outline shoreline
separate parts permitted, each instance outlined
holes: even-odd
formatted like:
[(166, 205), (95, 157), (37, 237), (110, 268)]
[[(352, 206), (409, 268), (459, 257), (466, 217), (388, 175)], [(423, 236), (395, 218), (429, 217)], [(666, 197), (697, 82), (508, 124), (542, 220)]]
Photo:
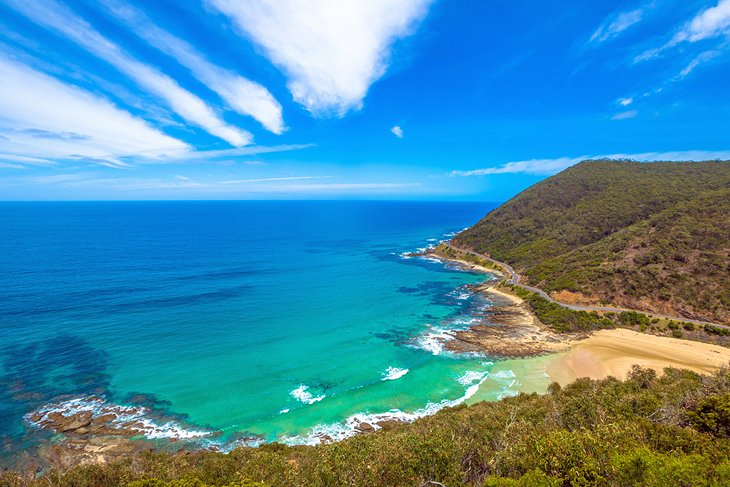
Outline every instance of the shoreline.
[[(445, 343), (444, 348), (453, 353), (486, 353), (490, 358), (506, 359), (530, 358), (565, 351), (579, 341), (589, 337), (584, 333), (567, 335), (555, 332), (545, 327), (529, 309), (521, 298), (496, 288), (490, 282), (473, 288), (474, 292), (481, 292), (496, 304), (486, 310), (486, 315), (478, 324), (473, 324), (467, 329), (452, 332), (453, 339)], [(507, 304), (496, 303), (501, 300)]]
[[(467, 329), (453, 332), (454, 339), (445, 343), (444, 348), (453, 353), (484, 353), (497, 359), (524, 359), (566, 351), (580, 341), (589, 337), (590, 333), (579, 333), (567, 334), (554, 332), (542, 324), (538, 318), (530, 311), (522, 298), (514, 294), (498, 288), (490, 281), (473, 287), (474, 292), (481, 292), (493, 301), (503, 300), (508, 304), (496, 304), (488, 310), (488, 317)], [(507, 278), (504, 272), (489, 268), (467, 261), (432, 252), (427, 255), (445, 262), (455, 263), (468, 269)]]
[[(495, 305), (485, 308), (486, 316), (479, 322), (466, 329), (451, 332), (453, 339), (444, 342), (444, 349), (454, 353), (482, 353), (496, 359), (492, 370), (469, 388), (463, 398), (429, 405), (421, 410), (410, 413), (398, 411), (370, 414), (356, 414), (343, 420), (341, 425), (349, 429), (348, 433), (340, 437), (329, 432), (313, 430), (308, 437), (317, 444), (335, 442), (357, 434), (368, 434), (431, 415), (443, 407), (497, 400), (520, 393), (545, 393), (553, 381), (563, 386), (583, 377), (602, 379), (612, 376), (624, 380), (635, 364), (661, 372), (665, 367), (684, 368), (700, 373), (710, 373), (730, 363), (730, 349), (714, 345), (641, 333), (621, 328), (580, 333), (557, 333), (544, 326), (530, 310), (522, 298), (495, 286), (495, 282), (491, 280), (470, 287), (473, 292), (485, 294)], [(46, 445), (38, 452), (50, 463), (65, 468), (76, 464), (103, 463), (128, 458), (146, 450), (165, 450), (170, 449), (227, 451), (206, 440), (219, 437), (216, 431), (194, 431), (197, 441), (184, 437), (159, 440), (144, 437), (151, 426), (130, 414), (125, 421), (116, 421), (109, 413), (130, 413), (130, 407), (95, 404), (93, 413), (86, 407), (67, 415), (50, 410), (33, 418), (37, 427), (66, 435), (64, 440)], [(466, 261), (429, 253), (428, 257), (457, 264), (465, 269), (503, 278), (503, 272)], [(241, 438), (230, 446), (255, 446), (252, 438)]]
[[(468, 330), (454, 333), (456, 339), (448, 343), (453, 344), (460, 340), (475, 348), (463, 347), (463, 351), (502, 352), (501, 356), (508, 359), (503, 364), (509, 363), (523, 369), (527, 376), (541, 376), (545, 378), (543, 393), (550, 382), (556, 382), (563, 386), (583, 377), (599, 380), (612, 376), (624, 380), (635, 364), (662, 373), (665, 368), (680, 368), (703, 374), (708, 374), (730, 365), (730, 348), (710, 343), (638, 332), (625, 328), (606, 329), (577, 333), (554, 333), (541, 324), (535, 315), (524, 306), (522, 298), (490, 285), (482, 285), (479, 292), (509, 300), (511, 304), (503, 308), (520, 315), (520, 319), (500, 316), (498, 306), (496, 319), (488, 326), (480, 324), (474, 325)], [(445, 261), (457, 263), (473, 270), (478, 270), (492, 275), (504, 273), (466, 261), (434, 253), (430, 255)], [(520, 392), (537, 392), (533, 383), (521, 384)], [(477, 393), (473, 402), (488, 399), (485, 395)], [(459, 352), (459, 348), (451, 344), (450, 350)], [(513, 352), (509, 354), (509, 346), (516, 346)], [(507, 334), (504, 329), (511, 329)]]

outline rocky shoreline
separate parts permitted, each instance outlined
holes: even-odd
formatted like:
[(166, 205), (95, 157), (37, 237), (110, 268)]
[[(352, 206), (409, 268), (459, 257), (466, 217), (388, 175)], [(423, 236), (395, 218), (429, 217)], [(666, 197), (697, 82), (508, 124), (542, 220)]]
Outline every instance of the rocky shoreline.
[(84, 411), (73, 414), (65, 415), (59, 410), (46, 414), (36, 410), (26, 418), (39, 429), (62, 435), (39, 445), (36, 456), (40, 467), (47, 465), (64, 469), (80, 464), (102, 464), (117, 461), (143, 451), (154, 449), (158, 444), (139, 438), (131, 439), (140, 433), (131, 427), (118, 427), (113, 424), (115, 414), (106, 414), (96, 417), (89, 411)]
[[(495, 304), (486, 311), (481, 320), (467, 329), (452, 332), (453, 339), (444, 343), (445, 349), (453, 353), (482, 353), (498, 359), (527, 358), (564, 351), (584, 339), (589, 337), (591, 333), (580, 333), (562, 334), (551, 331), (531, 312), (521, 298), (498, 287), (498, 283), (487, 282), (480, 285), (472, 286), (471, 291), (485, 294)], [(456, 264), (468, 270), (474, 270), (488, 274), (502, 276), (500, 272), (470, 262), (441, 255), (432, 248), (421, 255)]]
[(551, 331), (541, 324), (520, 298), (506, 293), (490, 283), (474, 287), (474, 291), (484, 293), (496, 304), (489, 308), (480, 322), (472, 325), (466, 330), (453, 332), (454, 339), (446, 342), (445, 348), (454, 353), (483, 353), (495, 358), (527, 358), (566, 350), (580, 340), (587, 338), (590, 334), (559, 334)]
[(36, 456), (39, 466), (49, 465), (64, 468), (79, 464), (108, 463), (132, 456), (143, 451), (154, 450), (174, 451), (184, 449), (204, 447), (200, 441), (217, 437), (219, 433), (211, 431), (200, 431), (188, 429), (176, 419), (159, 414), (144, 406), (125, 406), (107, 402), (102, 396), (89, 396), (69, 399), (49, 404), (26, 414), (25, 421), (37, 429), (55, 435), (38, 445)]

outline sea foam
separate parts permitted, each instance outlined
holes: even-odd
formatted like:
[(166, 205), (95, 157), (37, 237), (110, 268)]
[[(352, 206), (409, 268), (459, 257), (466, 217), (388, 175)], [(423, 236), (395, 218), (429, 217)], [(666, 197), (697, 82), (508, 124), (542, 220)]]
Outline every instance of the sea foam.
[(210, 431), (194, 430), (188, 429), (175, 421), (167, 421), (163, 423), (151, 418), (151, 410), (141, 406), (125, 406), (107, 402), (99, 397), (94, 396), (76, 398), (45, 405), (32, 412), (25, 415), (26, 421), (41, 428), (44, 423), (48, 422), (52, 414), (59, 413), (65, 417), (69, 417), (82, 413), (91, 413), (93, 418), (109, 415), (114, 416), (110, 421), (111, 425), (122, 430), (133, 431), (150, 439), (193, 439), (205, 437), (211, 435)]
[(306, 404), (310, 405), (322, 400), (327, 396), (324, 394), (318, 395), (316, 396), (309, 391), (309, 386), (302, 384), (300, 386), (290, 392), (290, 395), (299, 401)]
[(392, 380), (396, 380), (402, 377), (408, 373), (410, 369), (404, 368), (392, 367), (388, 367), (384, 373), (381, 380), (385, 381)]
[(281, 442), (288, 445), (315, 445), (325, 442), (342, 440), (353, 436), (362, 431), (363, 423), (375, 430), (383, 429), (378, 423), (393, 421), (408, 423), (423, 417), (432, 415), (444, 408), (457, 406), (472, 397), (478, 390), (481, 384), (490, 376), (485, 371), (479, 380), (468, 387), (462, 396), (453, 400), (443, 400), (436, 403), (430, 402), (424, 407), (411, 412), (406, 412), (396, 409), (381, 413), (360, 413), (349, 416), (345, 421), (331, 424), (322, 424), (314, 426), (307, 435), (287, 436), (280, 438)]

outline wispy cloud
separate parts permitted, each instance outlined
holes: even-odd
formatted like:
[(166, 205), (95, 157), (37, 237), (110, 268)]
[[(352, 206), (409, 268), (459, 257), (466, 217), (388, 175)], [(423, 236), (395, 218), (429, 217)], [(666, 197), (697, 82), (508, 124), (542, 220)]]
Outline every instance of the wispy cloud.
[(375, 194), (394, 191), (409, 191), (421, 187), (421, 183), (399, 182), (332, 182), (302, 183), (293, 181), (329, 178), (331, 176), (305, 176), (253, 179), (249, 180), (201, 181), (188, 177), (177, 175), (165, 178), (107, 177), (97, 172), (85, 172), (83, 173), (66, 173), (42, 176), (34, 176), (0, 180), (0, 185), (5, 186), (18, 184), (44, 186), (76, 190), (80, 188), (90, 188), (108, 193), (132, 195), (148, 194), (173, 196), (180, 195), (240, 195), (292, 195), (309, 193), (320, 194)]
[(590, 39), (591, 42), (601, 43), (617, 37), (622, 33), (642, 20), (647, 9), (651, 7), (651, 3), (638, 9), (611, 15), (602, 24), (593, 34)]
[(621, 106), (625, 107), (630, 105), (632, 104), (634, 100), (633, 97), (625, 97), (617, 100), (617, 103)]
[(241, 76), (211, 63), (190, 44), (155, 25), (143, 12), (120, 0), (101, 0), (103, 4), (113, 16), (152, 46), (177, 60), (180, 64), (188, 68), (194, 76), (216, 93), (234, 110), (242, 114), (250, 116), (259, 122), (268, 130), (276, 134), (281, 134), (285, 129), (281, 105), (265, 87)]
[(635, 110), (627, 110), (629, 111), (625, 111), (614, 114), (611, 118), (611, 120), (625, 120), (633, 118), (637, 116), (639, 111)]
[(58, 80), (7, 58), (0, 52), (0, 92), (5, 95), (0, 97), (0, 130), (3, 134), (0, 144), (0, 159), (26, 165), (44, 165), (53, 164), (53, 159), (86, 157), (91, 158), (118, 157), (141, 153), (152, 159), (165, 156), (178, 157), (188, 152), (189, 148), (186, 144), (159, 131), (144, 121), (114, 106), (110, 101)]
[(0, 161), (0, 168), (7, 169), (25, 169), (28, 167), (17, 164), (8, 163)]
[(252, 135), (248, 132), (227, 124), (201, 99), (184, 89), (174, 80), (158, 70), (135, 59), (121, 48), (96, 31), (91, 25), (68, 8), (52, 0), (38, 0), (31, 2), (24, 0), (8, 0), (9, 5), (33, 21), (57, 32), (107, 62), (132, 79), (139, 85), (167, 102), (171, 109), (184, 119), (235, 146), (243, 146), (252, 143)]
[[(272, 146), (253, 146), (238, 148), (215, 150), (202, 150), (170, 155), (163, 158), (140, 158), (137, 162), (148, 163), (179, 163), (209, 161), (213, 161), (224, 158), (239, 157), (256, 155), (300, 150), (315, 147), (315, 144), (283, 144)], [(254, 165), (265, 165), (265, 163), (260, 161), (249, 161)]]
[(455, 170), (450, 172), (448, 176), (480, 176), (500, 174), (527, 174), (543, 176), (554, 174), (580, 162), (592, 159), (626, 159), (644, 162), (673, 161), (730, 160), (730, 150), (725, 151), (682, 151), (600, 155), (573, 157), (564, 157), (552, 159), (536, 159), (506, 163), (499, 166), (469, 170)]
[(403, 129), (399, 126), (395, 126), (391, 128), (391, 132), (397, 137), (399, 138), (403, 138), (404, 134)]
[(227, 180), (217, 182), (220, 184), (243, 184), (254, 183), (269, 182), (288, 181), (297, 180), (320, 179), (327, 179), (333, 176), (292, 176), (290, 177), (275, 177), (252, 179)]
[[(57, 165), (57, 162), (44, 158), (31, 156), (12, 153), (0, 153), (0, 160), (22, 163), (27, 165), (46, 166), (50, 166)], [(12, 139), (8, 137), (2, 136), (0, 139), (0, 146), (3, 146), (3, 143), (8, 142), (4, 146), (12, 148)], [(0, 122), (0, 126), (2, 126), (2, 122)]]
[(730, 34), (730, 0), (719, 0), (717, 4), (700, 12), (687, 22), (678, 30), (674, 34), (664, 45), (646, 50), (635, 57), (634, 62), (639, 63), (644, 62), (659, 57), (663, 52), (676, 46), (684, 42), (688, 42), (692, 43), (721, 36)]
[(269, 58), (284, 70), (289, 79), (288, 86), (295, 100), (316, 116), (331, 115), (343, 116), (348, 110), (360, 108), (371, 84), (384, 74), (388, 65), (390, 46), (396, 40), (409, 34), (417, 23), (426, 15), (431, 0), (403, 0), (396, 2), (389, 0), (312, 0), (304, 3), (298, 0), (250, 0), (244, 3), (233, 0), (207, 0), (211, 5), (230, 17), (241, 33), (262, 47)]
[(586, 155), (578, 158), (568, 158), (566, 157), (554, 159), (536, 159), (521, 161), (509, 162), (499, 166), (493, 167), (470, 170), (455, 170), (450, 173), (450, 176), (479, 176), (501, 174), (520, 174), (547, 175), (555, 173), (588, 158)]
[(679, 78), (683, 78), (687, 76), (699, 66), (717, 57), (722, 53), (716, 50), (709, 50), (701, 53), (692, 60), (686, 67), (682, 69), (678, 76)]

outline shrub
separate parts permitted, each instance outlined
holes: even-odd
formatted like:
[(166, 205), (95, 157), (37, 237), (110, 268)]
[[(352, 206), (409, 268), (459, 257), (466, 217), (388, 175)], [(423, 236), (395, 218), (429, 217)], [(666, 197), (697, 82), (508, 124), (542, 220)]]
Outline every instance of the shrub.
[(689, 417), (693, 426), (700, 431), (709, 433), (715, 436), (726, 438), (730, 437), (730, 394), (716, 395), (707, 397), (700, 402), (695, 410), (689, 413)]

